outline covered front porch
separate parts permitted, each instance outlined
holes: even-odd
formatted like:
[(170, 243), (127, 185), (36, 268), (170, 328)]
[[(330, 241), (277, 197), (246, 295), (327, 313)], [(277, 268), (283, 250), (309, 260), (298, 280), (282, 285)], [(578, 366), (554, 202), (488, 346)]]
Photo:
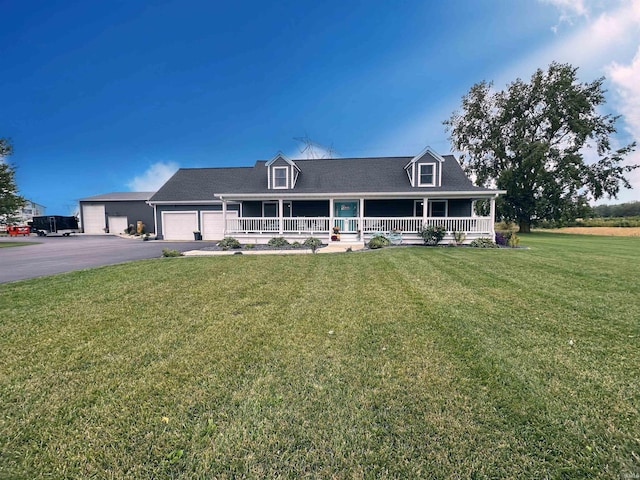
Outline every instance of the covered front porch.
[(326, 242), (332, 241), (332, 236), (338, 229), (340, 241), (367, 241), (376, 234), (386, 235), (407, 244), (419, 244), (424, 243), (419, 233), (424, 226), (443, 226), (447, 232), (443, 242), (453, 240), (455, 232), (464, 232), (466, 242), (483, 237), (494, 238), (495, 197), (490, 197), (490, 211), (488, 216), (475, 216), (473, 202), (482, 198), (447, 198), (367, 199), (331, 198), (327, 200), (297, 200), (281, 198), (276, 199), (240, 201), (240, 213), (238, 217), (227, 215), (227, 200), (223, 198), (223, 218), (226, 236), (232, 236), (245, 243), (265, 243), (272, 237), (283, 237), (290, 241), (301, 241), (313, 235)]

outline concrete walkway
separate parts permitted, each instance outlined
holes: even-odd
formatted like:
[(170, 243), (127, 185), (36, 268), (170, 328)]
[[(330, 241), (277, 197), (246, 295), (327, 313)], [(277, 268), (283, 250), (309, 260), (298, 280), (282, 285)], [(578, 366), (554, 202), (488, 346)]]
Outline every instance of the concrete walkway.
[[(299, 248), (301, 249), (273, 250), (235, 250), (219, 251), (197, 250), (192, 250), (183, 252), (183, 256), (205, 256), (232, 255), (241, 253), (244, 255), (253, 255), (278, 254), (282, 255), (301, 254), (312, 254), (311, 250), (307, 248)], [(364, 242), (331, 242), (330, 244), (317, 250), (317, 253), (333, 253), (346, 252), (350, 247), (352, 251), (360, 250), (364, 249)]]

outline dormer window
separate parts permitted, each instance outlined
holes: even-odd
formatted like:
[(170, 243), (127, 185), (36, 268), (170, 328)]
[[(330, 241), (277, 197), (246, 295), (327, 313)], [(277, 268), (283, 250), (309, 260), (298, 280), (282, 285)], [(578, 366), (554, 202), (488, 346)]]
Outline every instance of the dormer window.
[(273, 167), (274, 179), (274, 188), (282, 188), (286, 189), (288, 186), (288, 167)]
[(301, 171), (299, 167), (293, 161), (289, 159), (281, 153), (278, 153), (275, 157), (266, 163), (267, 188), (270, 189), (294, 189)]
[(418, 187), (434, 186), (436, 185), (435, 170), (436, 172), (435, 163), (418, 163)]

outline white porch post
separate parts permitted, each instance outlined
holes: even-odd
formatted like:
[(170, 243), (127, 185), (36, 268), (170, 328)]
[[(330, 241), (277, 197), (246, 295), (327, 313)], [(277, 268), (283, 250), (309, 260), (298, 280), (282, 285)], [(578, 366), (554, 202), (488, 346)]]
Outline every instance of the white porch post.
[(494, 229), (495, 221), (495, 214), (496, 210), (495, 206), (496, 198), (495, 196), (490, 199), (490, 229), (491, 239), (495, 238), (495, 233)]
[(364, 198), (362, 198), (364, 197), (360, 198), (359, 213), (358, 228), (356, 229), (360, 231), (360, 240), (364, 240)]
[(282, 235), (283, 233), (283, 199), (279, 197), (278, 201), (279, 217), (279, 234)]
[(332, 229), (334, 224), (334, 199), (330, 197), (329, 202), (329, 238), (331, 238)]
[(227, 237), (227, 201), (224, 199), (222, 199), (222, 206), (223, 226), (223, 236)]
[(423, 227), (426, 222), (426, 220), (428, 216), (428, 200), (427, 198), (423, 198), (423, 217), (422, 221)]

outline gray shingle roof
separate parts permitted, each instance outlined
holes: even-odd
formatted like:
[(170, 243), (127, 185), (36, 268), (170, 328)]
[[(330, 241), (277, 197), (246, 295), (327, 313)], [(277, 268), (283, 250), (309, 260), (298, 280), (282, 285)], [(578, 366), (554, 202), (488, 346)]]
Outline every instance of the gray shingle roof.
[(112, 192), (110, 193), (97, 195), (80, 199), (79, 201), (145, 201), (152, 197), (155, 192)]
[(357, 158), (313, 159), (294, 160), (301, 171), (294, 189), (273, 191), (267, 188), (267, 169), (265, 161), (259, 161), (252, 167), (203, 168), (191, 169), (181, 169), (163, 185), (155, 195), (151, 198), (151, 202), (190, 201), (202, 201), (213, 200), (216, 194), (281, 194), (285, 197), (287, 193), (304, 194), (345, 193), (424, 192), (457, 192), (468, 191), (489, 192), (490, 190), (474, 186), (465, 174), (453, 155), (446, 155), (443, 170), (441, 187), (412, 187), (404, 167), (411, 161), (413, 157), (379, 157)]

